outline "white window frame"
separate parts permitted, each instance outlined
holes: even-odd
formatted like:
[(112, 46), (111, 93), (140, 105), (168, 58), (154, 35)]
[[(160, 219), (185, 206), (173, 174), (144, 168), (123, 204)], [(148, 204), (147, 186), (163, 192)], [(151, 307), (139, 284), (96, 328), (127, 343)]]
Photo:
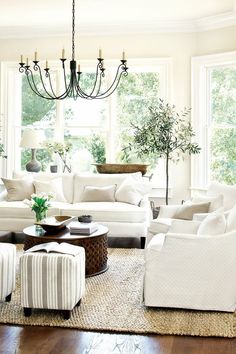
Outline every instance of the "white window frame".
[[(1, 90), (0, 99), (0, 121), (2, 129), (0, 132), (2, 135), (2, 141), (6, 147), (8, 154), (8, 158), (5, 164), (2, 163), (2, 168), (1, 175), (11, 177), (13, 171), (19, 168), (20, 150), (18, 147), (20, 140), (20, 135), (16, 133), (17, 129), (15, 120), (20, 117), (21, 109), (20, 79), (21, 75), (18, 70), (18, 66), (16, 62), (0, 62), (0, 69)], [(171, 102), (173, 82), (172, 81), (173, 75), (172, 62), (172, 58), (144, 58), (142, 59), (128, 59), (128, 66), (132, 72), (148, 71), (146, 72), (156, 71), (160, 73), (160, 97)], [(116, 125), (116, 119), (114, 106), (115, 96), (111, 95), (109, 99), (109, 115), (108, 119), (109, 131), (107, 162), (114, 162), (113, 158), (115, 148), (113, 145), (114, 139), (111, 138), (115, 135)], [(62, 111), (59, 100), (56, 105), (56, 123), (55, 138), (59, 140), (63, 140), (63, 124)], [(119, 60), (106, 60), (106, 66), (109, 70), (111, 74), (109, 79), (113, 80), (113, 70), (116, 70)], [(94, 71), (95, 61), (80, 61), (81, 67)], [(58, 61), (50, 61), (50, 65), (51, 69), (60, 68)]]
[(193, 128), (196, 135), (194, 139), (201, 147), (201, 154), (191, 156), (191, 190), (206, 190), (210, 182), (210, 173), (209, 140), (210, 119), (211, 115), (209, 101), (210, 103), (210, 69), (228, 66), (236, 64), (236, 51), (223, 53), (194, 57), (193, 56), (191, 64), (191, 91), (192, 123)]

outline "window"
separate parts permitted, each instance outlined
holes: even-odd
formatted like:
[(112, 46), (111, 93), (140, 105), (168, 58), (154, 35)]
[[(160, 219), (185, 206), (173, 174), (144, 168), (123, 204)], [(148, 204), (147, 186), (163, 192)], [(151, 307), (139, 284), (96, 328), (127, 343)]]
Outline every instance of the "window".
[(236, 152), (235, 148), (236, 140), (236, 53), (228, 53), (226, 54), (215, 55), (193, 58), (193, 94), (192, 98), (193, 116), (193, 124), (197, 132), (198, 141), (202, 149), (201, 155), (192, 158), (192, 188), (206, 188), (209, 183), (213, 180), (228, 184), (236, 184)]
[[(63, 141), (72, 143), (71, 165), (74, 172), (93, 171), (92, 163), (115, 162), (135, 162), (135, 157), (124, 153), (123, 149), (128, 143), (131, 122), (143, 120), (148, 113), (148, 107), (154, 103), (158, 95), (169, 100), (170, 90), (170, 77), (171, 61), (167, 59), (129, 60), (129, 75), (121, 80), (120, 85), (113, 95), (106, 99), (90, 101), (82, 99), (68, 99), (60, 101), (53, 101), (41, 99), (32, 92), (28, 86), (26, 78), (18, 72), (16, 67), (6, 63), (3, 66), (5, 91), (11, 91), (10, 100), (4, 97), (6, 103), (4, 116), (7, 123), (5, 130), (8, 144), (8, 151), (11, 146), (12, 155), (8, 162), (8, 175), (15, 169), (23, 168), (26, 162), (30, 157), (30, 151), (20, 149), (19, 145), (22, 131), (26, 126), (30, 125), (38, 129), (43, 129), (47, 140)], [(83, 84), (85, 90), (90, 86), (93, 75), (90, 63), (84, 63)], [(51, 158), (45, 149), (38, 149), (37, 158), (41, 161), (43, 170), (47, 170)], [(112, 66), (118, 62), (107, 63), (106, 76), (108, 86), (117, 68)], [(53, 79), (60, 87), (60, 69), (54, 65), (53, 70)], [(10, 146), (10, 141), (14, 141), (14, 145)], [(158, 174), (160, 179), (160, 170)]]

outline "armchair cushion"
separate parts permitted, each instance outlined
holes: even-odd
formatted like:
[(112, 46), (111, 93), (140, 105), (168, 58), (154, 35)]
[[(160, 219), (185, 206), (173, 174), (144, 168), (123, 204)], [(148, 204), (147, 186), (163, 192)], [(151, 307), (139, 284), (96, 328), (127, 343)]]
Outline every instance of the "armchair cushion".
[(207, 211), (212, 212), (213, 212), (222, 207), (223, 207), (223, 201), (224, 199), (223, 194), (213, 195), (212, 196), (208, 195), (199, 195), (201, 194), (197, 195), (192, 198), (192, 202), (195, 203), (205, 203), (210, 202), (209, 210)]
[(226, 232), (230, 232), (231, 231), (236, 230), (236, 203), (235, 205), (230, 211), (228, 215), (227, 220)]
[(222, 234), (225, 232), (226, 228), (226, 219), (223, 213), (221, 212), (212, 212), (214, 213), (210, 213), (201, 223), (198, 230), (197, 234), (200, 235), (215, 235)]
[(228, 185), (222, 184), (218, 182), (212, 182), (209, 187), (207, 193), (207, 195), (211, 196), (209, 195), (223, 194), (224, 198), (224, 209), (225, 211), (230, 209), (233, 208), (236, 202), (236, 185)]
[(179, 206), (179, 207), (173, 217), (173, 218), (177, 219), (192, 220), (195, 213), (207, 213), (209, 209), (210, 203), (211, 202), (206, 202), (208, 203), (188, 204), (186, 202), (186, 204)]

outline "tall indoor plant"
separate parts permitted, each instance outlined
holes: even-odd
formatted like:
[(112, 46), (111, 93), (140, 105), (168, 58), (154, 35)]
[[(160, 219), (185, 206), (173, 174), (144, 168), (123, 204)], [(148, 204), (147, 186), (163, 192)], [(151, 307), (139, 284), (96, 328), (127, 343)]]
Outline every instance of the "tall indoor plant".
[(166, 194), (165, 196), (166, 204), (168, 204), (169, 181), (169, 162), (172, 161), (178, 162), (181, 154), (196, 154), (200, 152), (200, 148), (197, 143), (191, 142), (192, 137), (195, 135), (188, 117), (190, 109), (186, 108), (179, 114), (176, 110), (176, 106), (165, 103), (162, 99), (158, 99), (156, 106), (149, 107), (149, 115), (143, 122), (138, 125), (132, 124), (132, 127), (134, 132), (133, 141), (129, 146), (135, 148), (139, 156), (143, 156), (159, 158), (165, 158), (166, 164)]

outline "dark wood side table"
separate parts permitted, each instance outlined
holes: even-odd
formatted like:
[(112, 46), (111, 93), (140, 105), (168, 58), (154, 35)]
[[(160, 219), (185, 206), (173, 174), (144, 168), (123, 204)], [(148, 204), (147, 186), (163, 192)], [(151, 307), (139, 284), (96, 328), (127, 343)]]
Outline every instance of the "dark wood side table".
[(71, 234), (68, 228), (61, 230), (57, 233), (46, 233), (43, 229), (37, 230), (34, 224), (33, 226), (26, 227), (23, 231), (26, 236), (24, 244), (24, 251), (34, 246), (42, 243), (53, 242), (59, 242), (57, 243), (67, 242), (71, 244), (79, 246), (84, 247), (85, 251), (86, 261), (86, 277), (93, 276), (100, 274), (104, 272), (108, 269), (107, 260), (107, 238), (108, 228), (102, 225), (98, 225), (98, 230), (90, 235), (79, 235)]

